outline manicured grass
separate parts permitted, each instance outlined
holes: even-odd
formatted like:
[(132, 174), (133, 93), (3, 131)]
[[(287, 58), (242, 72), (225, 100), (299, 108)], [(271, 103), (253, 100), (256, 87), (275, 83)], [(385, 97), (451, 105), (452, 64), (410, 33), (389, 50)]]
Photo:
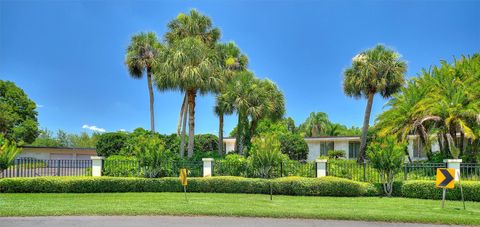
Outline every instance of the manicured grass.
[(248, 194), (226, 194), (188, 193), (188, 202), (185, 201), (183, 193), (96, 193), (94, 194), (0, 194), (0, 216), (35, 216), (58, 215), (203, 215), (300, 218), (336, 219), (399, 222), (443, 223), (448, 224), (480, 224), (480, 202), (466, 202), (467, 210), (463, 210), (462, 202), (446, 201), (446, 208), (440, 209), (441, 201), (399, 198), (359, 197), (314, 197), (292, 196), (274, 196), (271, 202), (268, 195)]

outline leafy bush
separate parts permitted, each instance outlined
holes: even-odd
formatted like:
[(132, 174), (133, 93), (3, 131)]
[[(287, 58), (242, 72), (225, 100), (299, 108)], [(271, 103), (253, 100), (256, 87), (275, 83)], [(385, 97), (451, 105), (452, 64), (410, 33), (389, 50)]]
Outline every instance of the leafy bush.
[(274, 134), (264, 134), (259, 137), (253, 138), (252, 147), (250, 153), (250, 157), (252, 164), (253, 168), (259, 173), (261, 177), (266, 178), (272, 177), (272, 172), (274, 167), (279, 166), (283, 158), (280, 149), (280, 143), (277, 136)]
[(200, 135), (195, 135), (194, 140), (194, 149), (195, 153), (202, 152), (217, 151), (218, 149), (218, 138), (216, 135), (210, 134), (198, 134)]
[(395, 137), (389, 136), (370, 143), (367, 149), (367, 156), (370, 162), (375, 169), (377, 169), (380, 175), (380, 179), (384, 187), (384, 191), (387, 196), (391, 196), (393, 189), (393, 185), (394, 179), (396, 174), (400, 172), (403, 163), (405, 158), (404, 153), (406, 144), (402, 143), (398, 143)]
[[(331, 177), (319, 178), (306, 178), (296, 177), (280, 178), (271, 180), (255, 178), (229, 177), (211, 177), (207, 178), (189, 178), (188, 191), (192, 192), (219, 193), (244, 193), (265, 194), (270, 193), (270, 184), (272, 185), (274, 194), (291, 195), (324, 196), (359, 196), (375, 194), (375, 187), (371, 184), (358, 182)], [(110, 177), (40, 177), (36, 178), (10, 178), (0, 179), (0, 192), (7, 193), (90, 193), (113, 192), (182, 192), (183, 188), (177, 178), (170, 177), (164, 178), (132, 178)]]
[(9, 168), (14, 162), (16, 157), (21, 153), (21, 149), (17, 147), (15, 142), (11, 142), (5, 138), (1, 133), (0, 135), (0, 173)]
[(109, 157), (107, 156), (113, 155), (120, 154), (125, 145), (125, 143), (128, 138), (128, 134), (124, 132), (113, 132), (109, 133), (105, 133), (100, 135), (97, 142), (96, 147), (97, 154), (100, 156)]
[(337, 159), (344, 158), (345, 156), (345, 151), (341, 150), (331, 150), (329, 151), (328, 152), (328, 157), (331, 159)]
[(139, 162), (144, 172), (144, 176), (151, 178), (166, 176), (171, 176), (175, 168), (173, 168), (174, 161), (179, 159), (176, 155), (170, 151), (164, 148), (165, 144), (162, 140), (157, 137), (149, 136), (145, 136), (147, 137), (142, 137), (138, 140), (138, 144), (134, 148), (134, 153), (140, 162)]
[(130, 177), (143, 175), (143, 171), (141, 169), (139, 165), (138, 158), (130, 156), (112, 155), (104, 160), (104, 164), (103, 175), (107, 176), (126, 177)]
[(295, 160), (305, 160), (307, 159), (308, 151), (308, 146), (306, 142), (303, 137), (298, 134), (288, 133), (284, 133), (279, 136), (279, 139), (281, 144), (280, 149), (282, 153), (288, 155), (289, 158)]
[[(413, 198), (430, 199), (442, 199), (442, 189), (438, 188), (435, 188), (435, 182), (433, 181), (417, 180), (419, 181), (405, 181), (402, 186), (401, 193), (403, 197)], [(480, 181), (463, 181), (461, 182), (465, 196), (465, 200), (472, 201), (480, 201)], [(457, 182), (454, 189), (448, 189), (446, 195), (446, 199), (451, 200), (461, 200), (461, 195), (460, 188)]]
[(205, 152), (194, 152), (193, 156), (190, 158), (188, 159), (191, 161), (202, 161), (203, 158), (214, 158), (215, 160), (220, 159), (221, 159), (221, 157), (218, 153), (218, 151), (207, 151)]
[(246, 177), (247, 173), (246, 174), (248, 164), (247, 160), (244, 156), (237, 154), (227, 154), (224, 159), (220, 159), (220, 160), (215, 159), (214, 164), (214, 175), (221, 176), (242, 176)]

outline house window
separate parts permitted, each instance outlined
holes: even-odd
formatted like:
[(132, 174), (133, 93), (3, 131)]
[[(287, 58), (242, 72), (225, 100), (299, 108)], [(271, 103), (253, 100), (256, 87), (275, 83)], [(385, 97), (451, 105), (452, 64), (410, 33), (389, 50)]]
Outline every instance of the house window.
[(416, 158), (422, 158), (426, 157), (426, 154), (423, 148), (423, 146), (418, 137), (413, 139), (413, 157)]
[(352, 158), (357, 158), (359, 153), (360, 146), (360, 142), (349, 142), (349, 156), (347, 157)]
[(334, 142), (320, 142), (320, 156), (328, 156), (328, 151), (333, 150), (334, 150)]

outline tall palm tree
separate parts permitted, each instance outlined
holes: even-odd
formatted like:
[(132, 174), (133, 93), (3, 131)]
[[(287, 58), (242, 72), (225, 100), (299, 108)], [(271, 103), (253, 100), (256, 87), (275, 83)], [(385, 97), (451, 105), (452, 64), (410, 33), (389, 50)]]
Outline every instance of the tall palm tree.
[(233, 114), (234, 110), (233, 104), (228, 102), (225, 98), (222, 98), (222, 93), (224, 93), (228, 83), (233, 80), (233, 78), (236, 74), (236, 72), (246, 70), (248, 63), (248, 59), (232, 41), (228, 43), (223, 43), (217, 44), (216, 50), (217, 49), (219, 61), (223, 71), (224, 71), (223, 76), (223, 83), (220, 87), (220, 89), (216, 96), (216, 103), (214, 109), (215, 114), (218, 116), (219, 120), (218, 151), (219, 155), (223, 155), (223, 135), (224, 115), (227, 114), (228, 115)]
[(240, 71), (232, 82), (227, 85), (225, 92), (220, 96), (228, 102), (232, 103), (238, 116), (236, 139), (236, 150), (243, 154), (245, 148), (249, 148), (251, 138), (254, 136), (255, 131), (258, 121), (263, 118), (269, 118), (273, 120), (278, 120), (282, 118), (285, 110), (284, 103), (284, 99), (283, 95), (275, 84), (269, 80), (261, 80), (257, 78), (250, 71)]
[[(216, 44), (220, 37), (220, 30), (212, 25), (212, 22), (210, 18), (198, 12), (197, 10), (193, 9), (187, 14), (181, 13), (167, 25), (168, 31), (165, 35), (165, 39), (170, 47), (174, 46), (179, 41), (189, 38), (194, 38), (200, 41), (206, 49), (210, 49), (211, 51), (210, 56), (211, 60), (215, 58), (213, 53)], [(188, 94), (186, 89), (179, 89), (186, 94), (180, 112), (179, 127), (176, 132), (180, 134), (180, 128), (183, 122), (185, 122), (187, 117), (189, 117), (189, 132), (188, 153), (190, 157), (193, 153), (194, 133), (194, 116), (190, 116), (195, 113), (194, 104), (191, 99), (195, 99), (196, 93), (194, 94), (192, 89)], [(183, 127), (181, 139), (181, 145), (180, 150), (181, 156), (183, 156), (185, 135), (185, 127)], [(170, 57), (175, 58), (182, 57), (179, 55), (176, 56), (171, 53)]]
[(407, 63), (401, 59), (400, 54), (382, 45), (378, 45), (372, 49), (366, 50), (355, 56), (352, 60), (352, 65), (344, 71), (344, 80), (343, 84), (344, 92), (347, 96), (358, 98), (365, 97), (367, 100), (362, 130), (360, 153), (358, 157), (358, 161), (363, 161), (365, 155), (367, 135), (374, 95), (378, 93), (384, 98), (388, 98), (400, 90), (404, 83), (404, 75), (407, 69)]
[(313, 137), (317, 137), (325, 134), (328, 128), (329, 124), (331, 124), (326, 113), (322, 112), (311, 112), (308, 118), (306, 119), (304, 123), (300, 125), (300, 127), (305, 134), (305, 136)]
[(158, 40), (154, 32), (150, 32), (146, 33), (140, 33), (135, 35), (131, 38), (131, 42), (127, 49), (127, 51), (125, 59), (125, 63), (128, 69), (131, 76), (135, 79), (141, 79), (146, 72), (150, 103), (150, 124), (151, 132), (154, 133), (155, 131), (154, 114), (154, 98), (152, 80), (153, 71), (158, 65), (160, 61), (160, 57), (164, 48), (162, 44)]
[(214, 52), (198, 38), (193, 37), (189, 37), (177, 41), (171, 45), (167, 51), (165, 60), (162, 64), (159, 72), (155, 74), (155, 80), (157, 85), (160, 90), (178, 90), (186, 93), (187, 97), (188, 111), (189, 136), (188, 151), (188, 158), (193, 155), (194, 140), (195, 114), (196, 96), (218, 91), (219, 87), (222, 83), (221, 71)]

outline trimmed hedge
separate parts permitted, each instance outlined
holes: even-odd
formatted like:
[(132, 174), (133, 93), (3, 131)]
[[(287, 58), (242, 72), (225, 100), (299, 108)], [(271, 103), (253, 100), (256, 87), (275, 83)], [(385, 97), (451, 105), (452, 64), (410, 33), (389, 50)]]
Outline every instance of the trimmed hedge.
[[(435, 181), (424, 181), (417, 180), (413, 181), (405, 181), (401, 187), (401, 193), (403, 197), (413, 198), (430, 199), (441, 199), (443, 189), (435, 188)], [(480, 201), (480, 181), (463, 181), (461, 182), (463, 189), (464, 195), (464, 199), (468, 201)], [(461, 193), (460, 188), (458, 182), (453, 189), (447, 189), (446, 198), (448, 200), (461, 200)]]
[[(269, 180), (256, 178), (228, 177), (210, 177), (208, 178), (189, 178), (189, 182), (188, 191), (193, 192), (216, 193), (237, 193), (270, 194), (270, 183), (274, 194), (291, 195), (324, 196), (359, 196), (372, 195), (376, 194), (376, 189), (372, 184), (357, 182), (346, 179), (332, 177), (316, 178), (287, 177)], [(183, 188), (180, 184), (178, 178), (169, 177), (163, 178), (144, 178), (100, 177), (39, 177), (37, 178), (10, 178), (0, 179), (0, 192), (9, 193), (90, 193), (113, 192), (182, 192)]]

